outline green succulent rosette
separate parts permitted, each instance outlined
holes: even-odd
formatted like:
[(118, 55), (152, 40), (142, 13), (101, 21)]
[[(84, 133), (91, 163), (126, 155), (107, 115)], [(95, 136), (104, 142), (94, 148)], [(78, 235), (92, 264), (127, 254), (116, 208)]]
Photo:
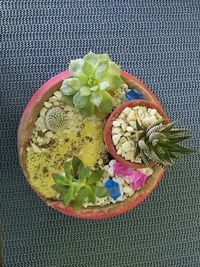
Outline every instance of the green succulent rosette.
[(107, 54), (97, 54), (90, 52), (81, 59), (72, 60), (69, 65), (69, 70), (72, 78), (65, 79), (61, 87), (61, 90), (64, 96), (64, 100), (68, 103), (73, 103), (79, 111), (83, 117), (88, 117), (93, 115), (95, 108), (102, 112), (107, 113), (111, 112), (114, 104), (113, 98), (108, 91), (117, 89), (121, 86), (122, 82), (120, 75), (120, 67), (116, 63), (112, 62)]

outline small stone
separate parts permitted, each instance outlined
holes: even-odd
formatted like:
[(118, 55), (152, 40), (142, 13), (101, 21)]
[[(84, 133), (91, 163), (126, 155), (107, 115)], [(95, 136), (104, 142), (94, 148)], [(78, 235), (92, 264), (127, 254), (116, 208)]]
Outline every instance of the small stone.
[(41, 151), (39, 147), (33, 143), (31, 145), (34, 152), (37, 153), (41, 153)]
[(129, 126), (126, 128), (126, 131), (131, 132), (131, 133), (135, 131), (134, 130), (133, 127)]
[(128, 122), (132, 120), (135, 120), (135, 114), (134, 110), (130, 110), (132, 111), (128, 114), (128, 119), (127, 117)]
[(51, 139), (47, 137), (44, 137), (44, 142), (45, 144), (49, 144)]
[(119, 155), (122, 155), (123, 151), (121, 147), (117, 150), (117, 154)]
[(54, 107), (59, 106), (59, 102), (58, 101), (54, 101), (56, 102), (53, 102), (53, 106), (56, 106)]
[(49, 98), (49, 101), (52, 102), (52, 103), (57, 101), (57, 97), (53, 96)]
[(128, 160), (133, 160), (134, 158), (134, 156), (133, 151), (129, 151), (125, 153), (125, 159)]
[(40, 116), (44, 117), (47, 110), (47, 108), (45, 107), (43, 107), (40, 112)]
[(145, 117), (142, 121), (142, 123), (143, 127), (147, 127), (152, 124), (156, 122), (157, 120), (155, 116), (150, 116), (152, 117)]
[(49, 130), (46, 134), (46, 137), (51, 138), (55, 137), (54, 136), (54, 134), (50, 131)]
[(36, 120), (35, 124), (38, 129), (42, 130), (46, 128), (44, 117), (40, 117)]
[(127, 141), (128, 140), (124, 137), (121, 137), (119, 143), (120, 144), (122, 145), (123, 143)]
[(157, 111), (158, 110), (149, 108), (148, 111), (148, 113), (152, 116), (156, 115)]
[(108, 173), (112, 178), (114, 176), (114, 172), (112, 167), (109, 167), (108, 169)]
[(52, 107), (52, 103), (46, 102), (44, 102), (44, 106), (47, 108), (48, 108)]
[(127, 152), (131, 150), (132, 148), (130, 142), (126, 141), (126, 142), (122, 144), (122, 150), (125, 152)]
[(130, 120), (129, 125), (135, 129), (136, 129), (136, 122), (135, 121), (131, 121)]
[(112, 159), (109, 163), (109, 166), (112, 167), (116, 162), (117, 161), (113, 159), (113, 161)]
[(117, 127), (115, 128), (114, 126), (112, 129), (112, 134), (119, 134), (121, 131), (121, 129)]
[(133, 195), (134, 191), (133, 190), (130, 186), (126, 185), (127, 186), (123, 186), (122, 191), (129, 196)]
[(113, 144), (116, 145), (117, 145), (117, 144), (120, 139), (120, 135), (113, 135), (112, 138)]
[(131, 108), (127, 107), (122, 111), (127, 115), (131, 112)]
[(128, 125), (124, 120), (122, 123), (122, 130), (125, 131), (126, 131), (126, 129)]
[(120, 126), (120, 122), (116, 120), (117, 121), (113, 121), (112, 125), (118, 127)]
[(59, 98), (59, 101), (62, 97), (62, 92), (60, 91), (55, 91), (54, 94), (54, 96), (56, 96), (58, 100)]
[(127, 132), (123, 135), (126, 137), (130, 137), (131, 135), (131, 133), (129, 132)]

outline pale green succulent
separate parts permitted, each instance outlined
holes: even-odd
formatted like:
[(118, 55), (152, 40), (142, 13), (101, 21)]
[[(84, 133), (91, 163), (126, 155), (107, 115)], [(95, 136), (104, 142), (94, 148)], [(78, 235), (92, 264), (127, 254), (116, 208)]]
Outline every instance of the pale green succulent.
[(48, 129), (55, 132), (56, 131), (60, 129), (63, 129), (66, 125), (68, 120), (67, 118), (67, 114), (62, 108), (58, 107), (51, 107), (47, 112), (45, 116), (45, 121), (47, 129)]
[(65, 100), (68, 102), (73, 102), (76, 108), (78, 108), (81, 114), (85, 117), (91, 116), (96, 108), (100, 111), (107, 113), (111, 112), (114, 104), (113, 97), (108, 92), (108, 91), (117, 89), (121, 86), (122, 82), (120, 75), (120, 68), (116, 63), (112, 62), (107, 54), (97, 54), (90, 52), (81, 59), (72, 60), (69, 65), (69, 70), (72, 77), (64, 80), (62, 85), (61, 90), (64, 95)]

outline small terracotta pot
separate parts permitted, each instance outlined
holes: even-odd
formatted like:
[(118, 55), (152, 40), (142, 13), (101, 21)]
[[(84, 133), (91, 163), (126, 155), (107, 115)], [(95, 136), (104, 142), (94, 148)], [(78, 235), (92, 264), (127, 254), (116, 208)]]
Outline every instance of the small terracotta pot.
[(144, 168), (147, 166), (143, 163), (136, 163), (126, 160), (122, 156), (118, 155), (112, 141), (112, 125), (113, 121), (117, 118), (126, 107), (129, 107), (144, 106), (148, 108), (156, 109), (163, 119), (163, 123), (168, 123), (169, 121), (166, 114), (160, 106), (154, 103), (149, 102), (145, 100), (132, 100), (124, 103), (120, 105), (111, 113), (104, 126), (104, 142), (109, 152), (117, 161), (122, 163), (128, 166), (136, 169), (140, 168)]
[[(156, 167), (153, 174), (148, 178), (144, 186), (139, 190), (135, 194), (124, 201), (102, 207), (103, 206), (98, 206), (94, 207), (84, 208), (79, 211), (74, 211), (70, 206), (65, 208), (61, 202), (45, 198), (34, 188), (32, 188), (35, 192), (47, 205), (64, 214), (75, 217), (86, 219), (101, 219), (113, 217), (120, 214), (125, 212), (133, 208), (142, 202), (153, 190), (156, 187), (164, 172), (164, 168)], [(70, 75), (69, 71), (65, 71), (53, 77), (41, 86), (32, 97), (28, 103), (23, 113), (20, 123), (18, 131), (18, 152), (20, 164), (28, 182), (30, 183), (29, 179), (29, 175), (27, 171), (26, 164), (26, 148), (29, 143), (30, 139), (34, 126), (34, 124), (45, 101), (46, 101), (52, 96), (55, 91), (59, 89), (61, 85), (63, 80), (71, 76)], [(124, 71), (121, 71), (121, 76), (124, 81), (128, 84), (129, 88), (133, 88), (137, 89), (140, 93), (144, 95), (144, 99), (152, 103), (155, 103), (162, 109), (161, 105), (156, 97), (147, 86), (140, 81), (140, 80)]]

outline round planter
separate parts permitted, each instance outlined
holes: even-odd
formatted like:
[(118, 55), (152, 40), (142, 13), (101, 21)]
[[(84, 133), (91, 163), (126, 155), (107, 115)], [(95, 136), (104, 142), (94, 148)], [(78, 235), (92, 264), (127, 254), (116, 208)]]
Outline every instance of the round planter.
[[(32, 187), (32, 188), (36, 193), (45, 203), (58, 211), (63, 213), (67, 215), (85, 219), (102, 219), (116, 216), (129, 210), (133, 208), (142, 202), (153, 190), (156, 187), (164, 172), (164, 169), (160, 167), (155, 167), (154, 172), (147, 180), (144, 186), (135, 193), (125, 201), (112, 204), (105, 206), (100, 206), (85, 208), (75, 212), (70, 206), (65, 208), (61, 202), (45, 198), (40, 194)], [(26, 147), (28, 146), (34, 125), (34, 124), (43, 105), (43, 103), (51, 97), (55, 91), (59, 89), (62, 83), (65, 78), (70, 77), (69, 71), (65, 71), (55, 76), (42, 85), (37, 91), (31, 98), (26, 107), (22, 115), (18, 131), (18, 152), (20, 164), (22, 168), (24, 174), (28, 182), (30, 183), (29, 179), (29, 175), (26, 169)], [(161, 110), (163, 110), (158, 100), (155, 95), (151, 92), (149, 88), (139, 80), (133, 76), (124, 71), (121, 71), (121, 76), (124, 81), (128, 84), (130, 88), (135, 88), (139, 92), (144, 95), (145, 100), (158, 105)]]
[(168, 123), (169, 121), (166, 114), (165, 113), (161, 107), (156, 103), (151, 102), (144, 100), (131, 100), (133, 101), (128, 101), (120, 105), (111, 113), (109, 117), (106, 121), (104, 128), (104, 142), (109, 152), (117, 161), (122, 163), (128, 166), (136, 169), (141, 168), (145, 168), (146, 166), (145, 164), (141, 163), (136, 163), (129, 161), (125, 160), (122, 156), (118, 155), (112, 141), (112, 124), (114, 120), (118, 117), (123, 110), (127, 107), (131, 108), (132, 107), (140, 106), (144, 106), (148, 108), (156, 109), (158, 112), (162, 117), (164, 121), (164, 123)]

